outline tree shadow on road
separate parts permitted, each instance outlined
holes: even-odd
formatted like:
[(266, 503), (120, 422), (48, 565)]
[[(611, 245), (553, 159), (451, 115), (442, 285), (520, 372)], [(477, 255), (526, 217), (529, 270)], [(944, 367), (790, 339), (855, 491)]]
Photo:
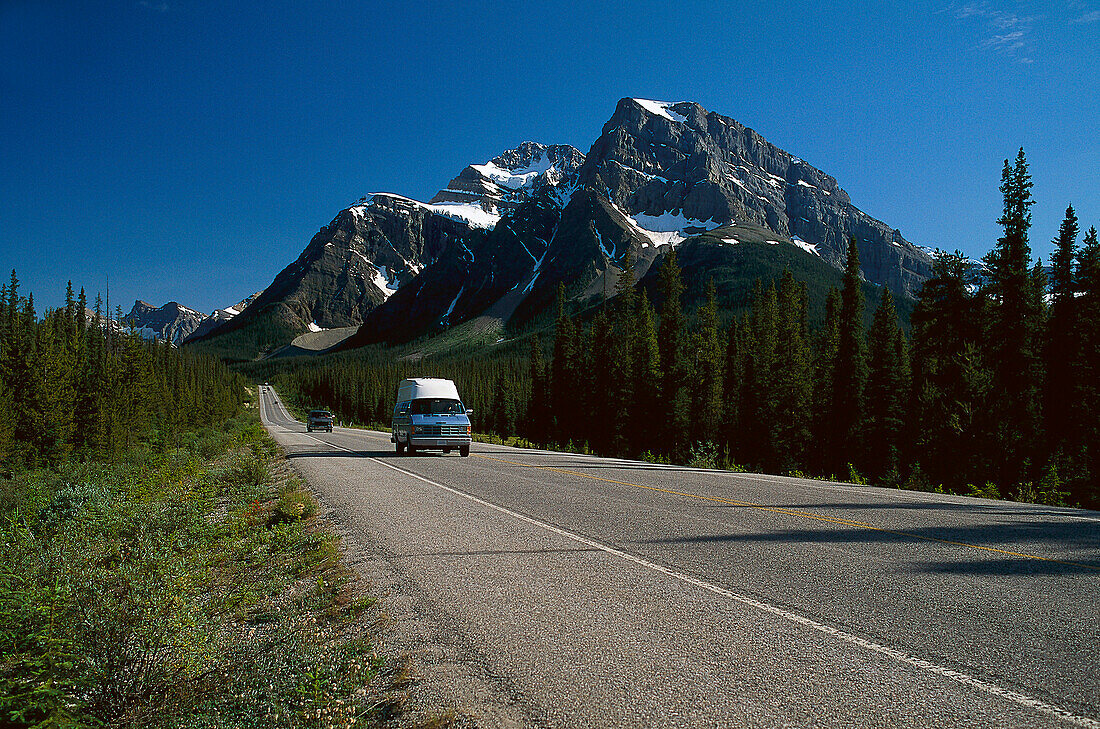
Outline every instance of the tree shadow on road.
[(1088, 522), (1063, 524), (1026, 524), (1010, 525), (996, 524), (956, 527), (938, 525), (905, 529), (861, 528), (783, 529), (765, 532), (702, 535), (650, 540), (641, 543), (668, 545), (728, 545), (762, 543), (821, 544), (917, 545), (948, 550), (964, 550), (958, 559), (919, 560), (906, 553), (898, 553), (898, 565), (910, 564), (911, 571), (950, 574), (1021, 575), (1053, 574), (1075, 574), (1100, 576), (1100, 529)]

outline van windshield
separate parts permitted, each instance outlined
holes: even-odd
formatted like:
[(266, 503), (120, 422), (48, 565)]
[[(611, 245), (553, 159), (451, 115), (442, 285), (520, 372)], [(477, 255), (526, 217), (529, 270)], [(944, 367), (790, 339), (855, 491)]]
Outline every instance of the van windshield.
[(411, 414), (430, 415), (447, 415), (464, 414), (465, 411), (460, 400), (437, 398), (414, 399), (411, 404)]

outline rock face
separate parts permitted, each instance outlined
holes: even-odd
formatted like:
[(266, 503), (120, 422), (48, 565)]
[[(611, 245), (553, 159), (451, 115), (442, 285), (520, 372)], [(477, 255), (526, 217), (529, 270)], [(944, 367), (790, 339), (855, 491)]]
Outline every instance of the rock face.
[(468, 224), (432, 214), (415, 202), (394, 196), (377, 195), (368, 203), (355, 205), (340, 212), (330, 224), (317, 233), (298, 259), (280, 273), (253, 306), (260, 308), (276, 302), (292, 309), (294, 315), (305, 325), (312, 323), (326, 329), (360, 324), (364, 315), (414, 278), (424, 266), (432, 263), (452, 238), (460, 238), (472, 232)]
[(362, 325), (343, 346), (404, 341), (483, 316), (519, 326), (546, 311), (561, 284), (573, 300), (612, 293), (628, 261), (637, 282), (667, 250), (689, 239), (703, 245), (737, 245), (738, 230), (752, 229), (759, 244), (780, 246), (836, 269), (843, 269), (849, 237), (857, 237), (864, 277), (871, 283), (891, 288), (898, 297), (913, 297), (930, 274), (930, 256), (895, 230), (858, 210), (832, 177), (773, 145), (745, 126), (693, 103), (622, 99), (586, 156), (571, 146), (525, 142), (483, 164), (468, 165), (427, 203), (387, 193), (370, 194), (342, 211), (242, 314), (215, 327), (207, 338), (251, 326), (268, 333), (248, 338), (260, 351), (286, 343), (304, 331)]
[(914, 296), (931, 272), (929, 253), (905, 240), (900, 232), (858, 210), (832, 177), (764, 140), (759, 134), (731, 119), (706, 110), (694, 102), (667, 103), (623, 98), (587, 156), (579, 175), (581, 185), (603, 192), (613, 204), (629, 213), (655, 217), (676, 213), (684, 218), (721, 224), (743, 222), (760, 225), (791, 241), (797, 239), (815, 247), (820, 257), (842, 269), (849, 237), (856, 236), (866, 280), (891, 288), (897, 294)]
[(235, 317), (247, 308), (262, 292), (256, 292), (234, 305), (213, 311), (210, 315), (206, 317), (190, 335), (182, 341), (186, 342), (201, 338), (217, 327)]
[(484, 164), (468, 166), (430, 200), (431, 204), (478, 204), (487, 211), (498, 212), (512, 211), (538, 191), (548, 189), (569, 190), (576, 186), (578, 170), (584, 161), (584, 155), (574, 147), (567, 145), (555, 145), (547, 146), (527, 141), (516, 148), (505, 152)]
[(561, 216), (561, 202), (554, 186), (547, 186), (509, 212), (492, 230), (454, 240), (441, 253), (438, 260), (395, 294), (383, 305), (370, 312), (359, 332), (345, 343), (345, 348), (381, 341), (403, 341), (416, 336), (441, 330), (483, 314), (507, 321), (517, 307), (532, 291), (539, 279), (543, 262), (554, 241)]
[[(930, 273), (929, 254), (905, 240), (899, 232), (859, 211), (832, 177), (771, 144), (750, 129), (688, 101), (675, 104), (624, 98), (575, 173), (564, 175), (582, 156), (528, 143), (483, 165), (471, 165), (433, 199), (433, 203), (465, 203), (503, 216), (484, 237), (467, 239), (462, 247), (444, 249), (437, 263), (365, 318), (362, 329), (346, 346), (382, 341), (404, 341), (487, 314), (517, 325), (531, 319), (550, 306), (560, 283), (576, 299), (613, 293), (626, 261), (632, 261), (634, 279), (639, 281), (666, 250), (688, 239), (724, 245), (737, 242), (738, 226), (749, 226), (763, 242), (786, 246), (842, 271), (850, 236), (857, 237), (864, 277), (872, 283), (889, 287), (900, 297), (913, 297)], [(543, 175), (535, 190), (516, 203), (512, 192)]]
[[(339, 212), (330, 224), (320, 230), (295, 262), (285, 268), (243, 314), (202, 334), (212, 336), (232, 332), (256, 322), (274, 319), (290, 330), (298, 333), (317, 328), (327, 329), (357, 326), (427, 268), (440, 261), (441, 267), (428, 278), (437, 279), (444, 270), (458, 271), (471, 249), (482, 250), (488, 231), (495, 229), (503, 214), (512, 214), (532, 199), (550, 200), (557, 192), (574, 186), (584, 156), (573, 147), (526, 142), (484, 164), (468, 166), (427, 204), (387, 192), (370, 195)], [(433, 297), (443, 296), (443, 288), (433, 287)], [(458, 310), (465, 315), (471, 308), (465, 302)], [(417, 319), (417, 311), (402, 316)], [(427, 297), (417, 305), (422, 308), (429, 301)]]
[(121, 320), (124, 327), (132, 327), (144, 338), (171, 342), (178, 345), (196, 331), (208, 316), (173, 301), (157, 307), (137, 299), (130, 312)]

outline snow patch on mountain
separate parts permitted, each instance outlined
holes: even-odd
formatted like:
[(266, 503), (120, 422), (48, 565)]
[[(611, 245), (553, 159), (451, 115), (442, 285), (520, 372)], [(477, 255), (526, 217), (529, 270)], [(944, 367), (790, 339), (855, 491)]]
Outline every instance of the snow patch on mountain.
[(807, 242), (797, 236), (792, 236), (791, 241), (794, 245), (811, 254), (820, 256), (817, 246)]
[[(426, 210), (445, 217), (465, 223), (473, 227), (487, 229), (492, 229), (501, 218), (498, 213), (485, 210), (480, 203), (460, 203), (456, 202), (438, 203), (425, 203), (393, 193), (383, 192), (376, 192), (367, 196), (372, 203), (376, 197), (393, 199), (406, 203), (411, 206)], [(366, 208), (369, 203), (358, 203), (348, 209), (357, 217), (362, 218), (366, 216)]]
[(391, 274), (387, 266), (376, 266), (372, 281), (382, 294), (387, 300), (399, 287), (399, 283), (395, 274)]
[(486, 211), (479, 203), (438, 203), (425, 205), (427, 208), (440, 215), (469, 224), (470, 226), (489, 230), (495, 227), (501, 216), (495, 212)]
[(664, 232), (683, 231), (689, 228), (701, 228), (706, 230), (715, 228), (719, 225), (711, 221), (702, 221), (686, 217), (680, 212), (675, 213), (665, 212), (657, 216), (639, 213), (631, 217), (641, 227), (647, 230), (655, 232)]
[(686, 121), (686, 117), (669, 108), (683, 102), (664, 102), (652, 100), (635, 98), (633, 100), (640, 106), (652, 114), (663, 117), (674, 122), (681, 123)]
[(445, 324), (449, 324), (449, 318), (454, 308), (464, 292), (465, 288), (464, 283), (460, 288), (454, 299), (451, 302), (447, 310), (441, 319), (441, 323)]
[(643, 213), (639, 213), (631, 216), (624, 214), (629, 225), (643, 237), (649, 240), (653, 246), (670, 245), (675, 246), (690, 237), (720, 227), (713, 220), (703, 221), (685, 217), (681, 212), (664, 212), (656, 216)]
[(551, 170), (554, 165), (546, 155), (541, 155), (528, 165), (520, 169), (512, 170), (500, 167), (492, 161), (479, 165), (469, 165), (473, 168), (502, 187), (514, 190), (529, 186), (535, 181), (538, 176)]

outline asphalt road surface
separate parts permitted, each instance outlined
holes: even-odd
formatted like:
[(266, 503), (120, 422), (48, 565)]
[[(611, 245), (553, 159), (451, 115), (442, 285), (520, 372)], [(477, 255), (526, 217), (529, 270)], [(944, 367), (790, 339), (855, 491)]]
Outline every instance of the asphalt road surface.
[(630, 461), (474, 444), (469, 458), (432, 452), (398, 457), (386, 433), (347, 429), (309, 434), (264, 387), (261, 418), (320, 498), (348, 531), (363, 534), (474, 651), (488, 673), (515, 694), (535, 726), (727, 726), (1100, 727), (1100, 513), (768, 476), (670, 467)]

